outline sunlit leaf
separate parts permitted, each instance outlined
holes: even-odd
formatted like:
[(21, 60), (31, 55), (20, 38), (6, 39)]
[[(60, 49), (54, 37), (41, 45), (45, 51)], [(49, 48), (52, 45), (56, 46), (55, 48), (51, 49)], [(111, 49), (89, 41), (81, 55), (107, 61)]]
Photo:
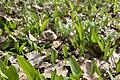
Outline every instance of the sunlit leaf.
[(52, 48), (51, 59), (52, 64), (54, 64), (56, 61), (58, 53), (57, 52), (54, 48), (53, 50)]
[(12, 41), (12, 40), (7, 39), (3, 42), (2, 47), (4, 49), (5, 49), (9, 47)]
[(4, 29), (9, 33), (10, 33), (10, 31), (7, 25), (5, 25)]
[(111, 41), (110, 35), (107, 39), (107, 41), (104, 51), (104, 58), (103, 56), (104, 60), (107, 60), (108, 57), (107, 57), (109, 53), (110, 45), (110, 39)]
[(8, 67), (10, 68), (7, 69), (7, 75), (9, 80), (19, 80), (19, 76), (17, 72), (15, 67), (12, 65)]
[(52, 70), (51, 76), (51, 80), (56, 80), (57, 75), (56, 70), (56, 68), (53, 72)]
[(117, 63), (116, 72), (119, 73), (120, 71), (120, 57)]
[(62, 75), (61, 75), (57, 77), (57, 80), (64, 80), (64, 79)]
[[(27, 61), (21, 56), (19, 56), (17, 57), (18, 61), (18, 62), (20, 66), (23, 70), (24, 74), (25, 73), (29, 80), (41, 80), (39, 75), (41, 75), (37, 72), (39, 71), (35, 71), (37, 70)], [(36, 77), (37, 77), (37, 78), (36, 79)]]
[(7, 75), (7, 67), (0, 59), (0, 75), (6, 78), (7, 79), (8, 78)]
[(96, 61), (93, 61), (91, 68), (91, 72), (90, 75), (92, 75), (96, 72), (98, 74), (99, 78), (99, 80), (103, 80), (101, 74), (101, 73), (97, 65)]
[(70, 75), (70, 78), (73, 80), (80, 80), (78, 78), (73, 75)]
[(11, 21), (9, 21), (9, 23), (10, 27), (14, 30), (16, 27), (16, 26), (15, 22)]
[(112, 48), (107, 56), (109, 57), (107, 58), (110, 58), (115, 50), (117, 46), (117, 45)]
[(23, 49), (25, 46), (27, 42), (25, 42), (20, 46), (19, 50), (19, 54), (21, 54), (23, 50)]
[(67, 57), (68, 55), (67, 47), (66, 44), (65, 44), (62, 49), (62, 51), (64, 55), (64, 57)]
[(71, 1), (70, 4), (69, 4), (72, 11), (73, 11), (74, 7), (74, 5)]
[[(82, 76), (82, 71), (79, 64), (78, 64), (74, 58), (75, 57), (70, 57), (69, 62), (70, 67), (73, 75), (78, 78), (80, 78), (81, 74)], [(78, 74), (79, 74), (79, 75), (78, 76)]]
[(82, 25), (82, 23), (78, 24), (80, 25), (76, 25), (76, 29), (79, 35), (80, 40), (83, 41), (84, 37), (84, 31)]
[(50, 18), (49, 18), (45, 20), (40, 28), (40, 32), (42, 33), (50, 20)]
[(103, 50), (104, 52), (104, 45), (99, 38), (97, 41), (99, 46), (102, 52)]

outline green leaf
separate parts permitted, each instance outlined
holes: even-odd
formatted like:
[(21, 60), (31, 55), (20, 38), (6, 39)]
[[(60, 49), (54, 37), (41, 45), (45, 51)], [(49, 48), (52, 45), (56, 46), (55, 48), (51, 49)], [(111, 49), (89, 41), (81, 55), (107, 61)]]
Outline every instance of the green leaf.
[(102, 52), (103, 50), (104, 52), (104, 45), (99, 38), (97, 41), (99, 46)]
[(36, 50), (37, 52), (38, 47), (36, 43), (33, 43), (35, 51)]
[(73, 75), (70, 75), (70, 78), (73, 80), (80, 80), (78, 78)]
[(53, 65), (54, 64), (57, 58), (58, 54), (56, 50), (54, 49), (52, 49), (51, 57), (51, 61)]
[(72, 42), (72, 46), (76, 49), (77, 49), (78, 43), (77, 42), (77, 38), (79, 37), (75, 36), (74, 36), (71, 42)]
[(7, 75), (9, 80), (19, 80), (19, 76), (17, 72), (15, 67), (12, 65), (7, 69)]
[(18, 62), (20, 66), (23, 70), (24, 74), (25, 73), (29, 80), (41, 80), (39, 75), (41, 75), (37, 72), (39, 71), (35, 71), (37, 70), (27, 61), (21, 56), (17, 55), (19, 56), (17, 56)]
[(0, 35), (1, 37), (3, 32), (1, 28), (0, 30)]
[(19, 42), (15, 42), (14, 48), (15, 47), (17, 54), (19, 51)]
[(62, 53), (63, 52), (65, 59), (68, 55), (68, 53), (66, 44), (65, 43), (62, 49)]
[(72, 12), (74, 9), (74, 5), (71, 1), (70, 4), (69, 4)]
[(110, 36), (108, 36), (106, 45), (104, 51), (104, 55), (103, 59), (106, 60), (109, 58), (107, 57), (109, 53), (110, 45), (110, 40), (111, 40)]
[(97, 42), (97, 36), (98, 38), (97, 31), (97, 30), (94, 22), (91, 22), (90, 31), (91, 37), (91, 41), (95, 43)]
[(7, 67), (0, 59), (0, 75), (4, 77), (4, 78), (8, 78), (7, 75)]
[(12, 21), (11, 23), (9, 20), (9, 23), (10, 27), (14, 30), (16, 28), (16, 24)]
[(50, 18), (49, 18), (45, 20), (40, 28), (40, 32), (42, 33), (50, 20)]
[(64, 80), (64, 79), (62, 75), (61, 75), (57, 77), (57, 80)]
[(78, 78), (80, 78), (82, 74), (82, 71), (79, 65), (74, 58), (75, 57), (70, 57), (69, 62), (70, 67), (73, 75)]
[(7, 39), (3, 42), (2, 47), (4, 49), (5, 49), (9, 47), (12, 41), (12, 40)]
[(7, 75), (3, 73), (0, 67), (0, 75), (5, 78), (9, 78), (6, 76)]
[(23, 50), (23, 49), (25, 46), (27, 42), (25, 42), (20, 46), (19, 50), (19, 54), (21, 54)]
[[(34, 80), (46, 80), (44, 76), (41, 74), (36, 74), (33, 79)], [(39, 73), (38, 70), (37, 72)]]
[(78, 17), (76, 17), (77, 26), (76, 24), (75, 26), (79, 36), (79, 38), (82, 42), (84, 38), (84, 31), (81, 21), (80, 23)]
[(55, 70), (51, 72), (51, 80), (56, 80), (57, 75), (56, 70), (55, 68)]
[(10, 32), (10, 31), (7, 25), (5, 24), (4, 30), (5, 29), (9, 34)]
[(97, 61), (93, 61), (91, 68), (91, 72), (90, 75), (92, 75), (96, 72), (98, 74), (99, 78), (99, 80), (103, 80), (101, 76), (101, 74), (96, 62)]
[(84, 42), (81, 42), (79, 47), (80, 51), (79, 55), (82, 56), (84, 53), (85, 47)]
[(116, 72), (119, 73), (120, 71), (120, 57), (117, 63)]
[(111, 57), (117, 46), (117, 45), (113, 47), (110, 51), (107, 56), (108, 56), (108, 59)]

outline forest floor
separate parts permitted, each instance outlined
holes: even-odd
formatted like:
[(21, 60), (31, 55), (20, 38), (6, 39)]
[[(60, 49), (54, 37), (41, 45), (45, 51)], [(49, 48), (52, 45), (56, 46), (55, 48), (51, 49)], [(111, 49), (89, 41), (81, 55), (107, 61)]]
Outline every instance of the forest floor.
[[(17, 72), (16, 75), (18, 74), (19, 80), (40, 80), (38, 79), (29, 77), (29, 73), (33, 77), (37, 77), (31, 74), (29, 69), (31, 69), (30, 65), (44, 77), (41, 80), (120, 80), (120, 1), (118, 0), (75, 0), (77, 1), (71, 0), (28, 0), (24, 1), (20, 0), (0, 0), (0, 65), (3, 65), (10, 71), (12, 64)], [(14, 80), (11, 78), (9, 78), (9, 72), (5, 71), (2, 66), (0, 66), (0, 80)], [(23, 68), (28, 65), (30, 67)], [(23, 59), (23, 63), (21, 62)], [(12, 73), (12, 69), (10, 72)], [(14, 69), (13, 72), (14, 74)]]

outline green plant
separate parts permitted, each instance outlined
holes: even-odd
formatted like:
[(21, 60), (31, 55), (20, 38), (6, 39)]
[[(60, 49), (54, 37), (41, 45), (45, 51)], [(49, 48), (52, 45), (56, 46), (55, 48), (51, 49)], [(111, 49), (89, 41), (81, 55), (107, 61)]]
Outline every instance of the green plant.
[(92, 75), (96, 72), (98, 74), (99, 78), (99, 80), (103, 80), (101, 74), (101, 73), (97, 65), (96, 61), (93, 61), (91, 68), (91, 73), (90, 74)]
[(21, 56), (19, 56), (17, 57), (18, 61), (18, 62), (20, 66), (23, 70), (24, 72), (27, 76), (29, 80), (45, 80), (45, 79), (42, 74), (41, 74), (36, 70), (35, 69), (32, 65)]
[(71, 78), (77, 78), (75, 79), (79, 80), (82, 75), (82, 71), (79, 65), (76, 61), (74, 57), (70, 57), (69, 61), (69, 65), (71, 69), (72, 73)]
[[(0, 61), (0, 65), (1, 63), (0, 68), (0, 79), (3, 80), (19, 80), (19, 76), (16, 69), (13, 65), (8, 66), (4, 64), (4, 63), (1, 59)], [(11, 73), (12, 71), (12, 75)], [(13, 76), (14, 74), (14, 78)]]

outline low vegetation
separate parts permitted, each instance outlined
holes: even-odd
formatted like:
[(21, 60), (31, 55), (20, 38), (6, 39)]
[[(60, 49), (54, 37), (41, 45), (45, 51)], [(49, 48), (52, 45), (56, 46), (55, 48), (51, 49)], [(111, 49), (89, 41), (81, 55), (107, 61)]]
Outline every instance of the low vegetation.
[(0, 80), (120, 80), (120, 27), (120, 0), (0, 0)]

